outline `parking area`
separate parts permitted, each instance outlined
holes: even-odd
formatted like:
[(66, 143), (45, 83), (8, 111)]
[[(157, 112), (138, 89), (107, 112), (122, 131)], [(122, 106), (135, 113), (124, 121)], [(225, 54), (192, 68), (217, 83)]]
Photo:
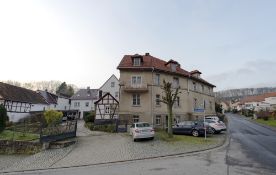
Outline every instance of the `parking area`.
[[(167, 142), (157, 138), (153, 140), (145, 140), (134, 142), (131, 136), (127, 133), (115, 133), (93, 132), (82, 127), (80, 122), (78, 126), (77, 143), (66, 148), (46, 150), (37, 154), (18, 159), (19, 161), (13, 160), (13, 163), (1, 168), (1, 171), (5, 171), (29, 169), (57, 167), (66, 167), (82, 165), (101, 163), (145, 158), (168, 155), (208, 149), (222, 144), (225, 139), (225, 133), (211, 136), (212, 139), (203, 144), (201, 143), (177, 142)], [(9, 160), (9, 155), (4, 158)], [(198, 138), (203, 140), (205, 138)]]

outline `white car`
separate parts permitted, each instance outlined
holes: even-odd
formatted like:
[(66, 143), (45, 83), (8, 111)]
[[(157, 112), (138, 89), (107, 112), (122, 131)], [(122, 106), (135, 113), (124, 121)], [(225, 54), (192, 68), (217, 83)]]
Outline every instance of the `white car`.
[(215, 116), (206, 116), (205, 119), (208, 120), (219, 121), (220, 120), (219, 117)]
[(205, 121), (207, 122), (212, 129), (214, 133), (220, 133), (222, 131), (226, 131), (226, 125), (221, 121), (219, 121), (207, 119)]
[(133, 141), (136, 141), (138, 139), (147, 138), (154, 139), (154, 137), (155, 133), (153, 128), (149, 123), (143, 122), (136, 122), (138, 123), (133, 123), (130, 128), (130, 135), (132, 135), (133, 139)]

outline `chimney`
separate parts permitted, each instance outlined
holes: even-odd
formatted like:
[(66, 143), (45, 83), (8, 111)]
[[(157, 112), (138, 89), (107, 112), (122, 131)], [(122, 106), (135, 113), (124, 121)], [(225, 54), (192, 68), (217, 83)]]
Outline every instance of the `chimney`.
[(99, 98), (103, 97), (102, 96), (102, 90), (100, 90), (99, 93)]
[(150, 53), (145, 53), (145, 56), (150, 56)]

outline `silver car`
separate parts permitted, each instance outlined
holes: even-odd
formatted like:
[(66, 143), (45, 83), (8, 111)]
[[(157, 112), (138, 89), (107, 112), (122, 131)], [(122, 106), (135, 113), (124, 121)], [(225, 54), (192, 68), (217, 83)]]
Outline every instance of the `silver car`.
[(154, 137), (155, 133), (153, 128), (149, 123), (143, 122), (136, 122), (138, 123), (133, 123), (130, 128), (130, 135), (132, 135), (133, 139), (133, 141), (136, 141), (138, 139), (147, 138), (154, 139)]

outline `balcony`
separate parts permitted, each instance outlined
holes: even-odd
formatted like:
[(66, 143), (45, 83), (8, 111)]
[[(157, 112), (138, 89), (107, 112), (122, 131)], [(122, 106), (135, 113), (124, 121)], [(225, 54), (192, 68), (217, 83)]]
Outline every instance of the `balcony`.
[(144, 92), (148, 92), (148, 85), (145, 83), (136, 84), (128, 83), (124, 83), (123, 85), (123, 89), (125, 92), (129, 92), (131, 93), (136, 92), (140, 93)]

